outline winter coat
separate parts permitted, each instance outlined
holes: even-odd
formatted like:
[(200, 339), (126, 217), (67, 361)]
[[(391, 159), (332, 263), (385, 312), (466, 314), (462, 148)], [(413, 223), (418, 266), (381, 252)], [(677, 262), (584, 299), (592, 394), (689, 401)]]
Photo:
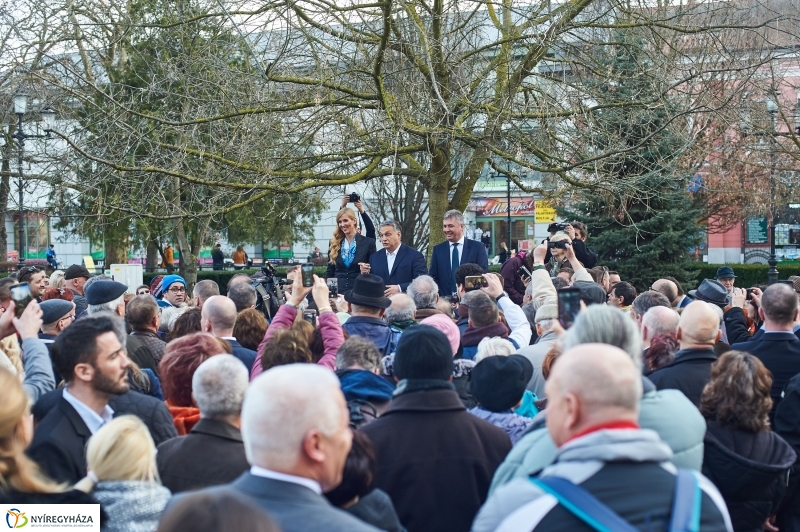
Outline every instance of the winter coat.
[(134, 336), (144, 345), (148, 348), (153, 355), (155, 362), (158, 363), (163, 357), (166, 346), (166, 342), (159, 337), (157, 333), (152, 331), (132, 331), (129, 336)]
[(510, 410), (506, 412), (492, 412), (479, 406), (474, 408), (469, 409), (468, 412), (480, 418), (485, 420), (502, 429), (509, 435), (512, 445), (518, 441), (533, 422), (533, 419), (521, 416)]
[(504, 262), (500, 273), (503, 278), (503, 286), (508, 295), (515, 304), (522, 305), (523, 300), (526, 288), (521, 276), (517, 272), (519, 268), (525, 264), (525, 252), (518, 254), (514, 257)]
[(718, 358), (712, 349), (682, 349), (677, 352), (671, 363), (650, 373), (648, 377), (658, 390), (671, 389), (676, 389), (682, 392), (698, 407), (703, 389), (710, 380), (711, 376), (711, 366)]
[(171, 496), (170, 491), (159, 483), (140, 481), (101, 481), (95, 487), (92, 494), (100, 503), (109, 516), (107, 526), (103, 528), (103, 532), (155, 532), (158, 526), (158, 522), (165, 507)]
[[(774, 431), (782, 437), (791, 446), (800, 458), (800, 373), (790, 380), (783, 392), (784, 397), (775, 414)], [(790, 519), (795, 522), (800, 522), (800, 459), (793, 466), (789, 478), (789, 483), (779, 516), (779, 526), (783, 530), (790, 529), (780, 522), (782, 518)]]
[(788, 443), (775, 433), (770, 431), (750, 432), (720, 425), (715, 421), (708, 419), (702, 473), (716, 485), (726, 502), (735, 532), (760, 532), (768, 516), (775, 514), (785, 493), (789, 470), (796, 460), (795, 452)]
[(511, 448), (510, 440), (504, 431), (468, 413), (454, 391), (449, 389), (435, 389), (402, 393), (394, 396), (388, 410), (380, 418), (360, 429), (369, 437), (375, 447), (377, 462), (373, 485), (389, 494), (404, 526), (411, 532), (432, 531), (467, 532), (474, 516), (485, 499), (493, 473)]
[[(660, 439), (672, 449), (671, 461), (676, 467), (687, 468), (700, 471), (703, 457), (703, 440), (706, 429), (705, 420), (694, 405), (680, 392), (676, 390), (655, 391), (651, 383), (643, 378), (646, 391), (640, 403), (639, 424), (642, 428), (652, 429), (659, 434)], [(555, 458), (556, 448), (544, 425), (546, 410), (534, 419), (534, 423), (529, 430), (516, 444), (494, 476), (490, 490), (490, 495), (501, 486), (517, 478), (526, 478), (539, 472), (552, 463)]]
[(351, 316), (342, 327), (347, 332), (349, 336), (357, 336), (371, 341), (376, 345), (382, 356), (388, 355), (394, 352), (396, 345), (393, 344), (394, 334), (388, 324), (383, 320), (378, 318), (358, 316)]
[[(645, 531), (666, 530), (671, 517), (676, 480), (676, 470), (669, 462), (673, 453), (654, 431), (645, 429), (621, 428), (617, 429), (601, 429), (572, 439), (559, 448), (554, 457), (554, 463), (541, 472), (540, 477), (561, 477), (579, 485), (637, 529)], [(501, 529), (505, 532), (589, 532), (595, 530), (582, 521), (527, 478), (518, 478), (493, 492), (476, 517), (472, 528), (473, 532), (487, 532)], [(731, 530), (728, 513), (718, 491), (710, 481), (697, 473), (700, 491), (699, 529), (706, 532)]]
[(354, 504), (344, 509), (344, 510), (360, 520), (386, 532), (406, 532), (400, 521), (391, 499), (388, 494), (379, 489), (374, 489), (362, 497)]
[[(477, 402), (470, 391), (469, 387), (469, 383), (471, 372), (475, 365), (474, 360), (456, 359), (454, 363), (453, 378), (451, 382), (455, 390), (465, 407), (469, 409), (477, 406)], [(384, 376), (393, 381), (393, 366), (394, 354), (383, 358), (382, 361)]]
[[(322, 358), (316, 363), (333, 371), (337, 351), (344, 342), (344, 337), (340, 323), (335, 313), (331, 312), (322, 312), (317, 319), (317, 324), (323, 340), (324, 352)], [(263, 372), (261, 361), (261, 355), (265, 344), (278, 330), (291, 328), (297, 315), (297, 309), (288, 305), (282, 305), (276, 313), (266, 332), (264, 337), (258, 346), (257, 355), (250, 371), (251, 380)]]

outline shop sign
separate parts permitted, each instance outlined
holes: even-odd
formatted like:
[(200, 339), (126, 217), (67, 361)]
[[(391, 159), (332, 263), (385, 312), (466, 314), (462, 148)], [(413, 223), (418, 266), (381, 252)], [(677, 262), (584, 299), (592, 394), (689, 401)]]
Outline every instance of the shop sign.
[(768, 242), (767, 219), (768, 218), (763, 217), (759, 218), (748, 218), (747, 223), (747, 243), (752, 244), (764, 244)]
[(551, 223), (556, 221), (556, 209), (552, 207), (551, 203), (545, 200), (535, 201), (536, 215), (536, 223)]
[[(508, 203), (506, 198), (476, 198), (471, 200), (468, 205), (467, 209), (474, 212), (477, 217), (508, 216)], [(512, 216), (532, 216), (536, 214), (536, 203), (533, 198), (511, 198), (511, 212)]]

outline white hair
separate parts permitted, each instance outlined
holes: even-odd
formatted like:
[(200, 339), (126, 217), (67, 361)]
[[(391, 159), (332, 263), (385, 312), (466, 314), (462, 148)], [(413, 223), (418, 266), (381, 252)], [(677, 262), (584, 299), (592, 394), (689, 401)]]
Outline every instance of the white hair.
[(116, 314), (117, 310), (120, 305), (124, 305), (124, 294), (111, 301), (101, 304), (87, 305), (87, 313), (90, 315), (105, 311), (114, 313)]
[(448, 211), (444, 215), (443, 220), (453, 219), (457, 221), (460, 225), (464, 225), (465, 223), (464, 217), (462, 212), (458, 210), (453, 209)]
[(484, 338), (478, 343), (475, 359), (476, 364), (485, 358), (492, 356), (508, 356), (517, 352), (517, 348), (508, 340), (500, 337), (494, 337), (490, 338)]
[(192, 391), (202, 418), (217, 419), (226, 419), (238, 416), (241, 411), (243, 401), (249, 382), (249, 372), (243, 363), (233, 355), (221, 354), (209, 358), (198, 367), (192, 378)]
[(590, 305), (584, 310), (580, 312), (572, 326), (562, 338), (561, 343), (564, 351), (581, 344), (596, 343), (611, 345), (623, 350), (631, 356), (637, 366), (641, 369), (642, 361), (641, 336), (636, 323), (624, 312), (614, 307), (606, 305)]
[(284, 469), (295, 465), (300, 455), (302, 443), (309, 431), (317, 430), (326, 435), (334, 435), (339, 429), (342, 421), (344, 400), (338, 379), (332, 371), (314, 364), (297, 363), (271, 368), (253, 380), (246, 393), (242, 409), (241, 430), (248, 462), (262, 467)]
[(396, 322), (415, 319), (416, 306), (413, 299), (406, 294), (401, 293), (390, 296), (391, 306), (387, 308), (384, 315), (387, 322)]
[(182, 314), (188, 311), (190, 307), (186, 306), (182, 306), (180, 307), (165, 307), (161, 308), (161, 321), (160, 330), (166, 333), (171, 332), (174, 328), (175, 323)]
[(413, 280), (409, 285), (406, 291), (407, 295), (413, 299), (417, 309), (426, 308), (433, 308), (437, 300), (439, 287), (432, 277), (427, 275), (421, 275)]
[(650, 338), (656, 334), (675, 333), (677, 329), (680, 316), (677, 312), (670, 308), (660, 306), (656, 306), (647, 310), (642, 318), (642, 330), (647, 327)]

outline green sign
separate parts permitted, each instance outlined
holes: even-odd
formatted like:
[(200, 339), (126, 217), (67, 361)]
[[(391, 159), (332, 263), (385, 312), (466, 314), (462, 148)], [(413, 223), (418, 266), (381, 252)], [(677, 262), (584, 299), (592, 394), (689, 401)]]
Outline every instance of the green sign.
[(748, 244), (766, 244), (768, 241), (768, 225), (766, 216), (761, 218), (748, 218), (747, 223), (747, 235), (746, 239)]

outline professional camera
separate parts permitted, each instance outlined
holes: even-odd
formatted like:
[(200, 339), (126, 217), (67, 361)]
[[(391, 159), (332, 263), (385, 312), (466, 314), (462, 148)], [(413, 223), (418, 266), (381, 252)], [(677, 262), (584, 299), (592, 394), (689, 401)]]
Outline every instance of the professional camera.
[(285, 296), (282, 287), (291, 284), (291, 280), (275, 277), (275, 270), (271, 263), (267, 262), (261, 267), (261, 275), (255, 276), (252, 282), (257, 294), (256, 310), (261, 311), (268, 321), (272, 319), (281, 305), (285, 303)]
[(549, 224), (547, 230), (550, 233), (556, 233), (554, 232), (564, 231), (569, 224), (561, 223), (554, 222), (554, 223)]
[(561, 240), (559, 241), (548, 241), (548, 245), (549, 249), (566, 249), (569, 242), (568, 240)]
[(350, 193), (349, 198), (349, 202), (354, 203), (359, 202), (360, 200), (360, 195), (356, 193)]

